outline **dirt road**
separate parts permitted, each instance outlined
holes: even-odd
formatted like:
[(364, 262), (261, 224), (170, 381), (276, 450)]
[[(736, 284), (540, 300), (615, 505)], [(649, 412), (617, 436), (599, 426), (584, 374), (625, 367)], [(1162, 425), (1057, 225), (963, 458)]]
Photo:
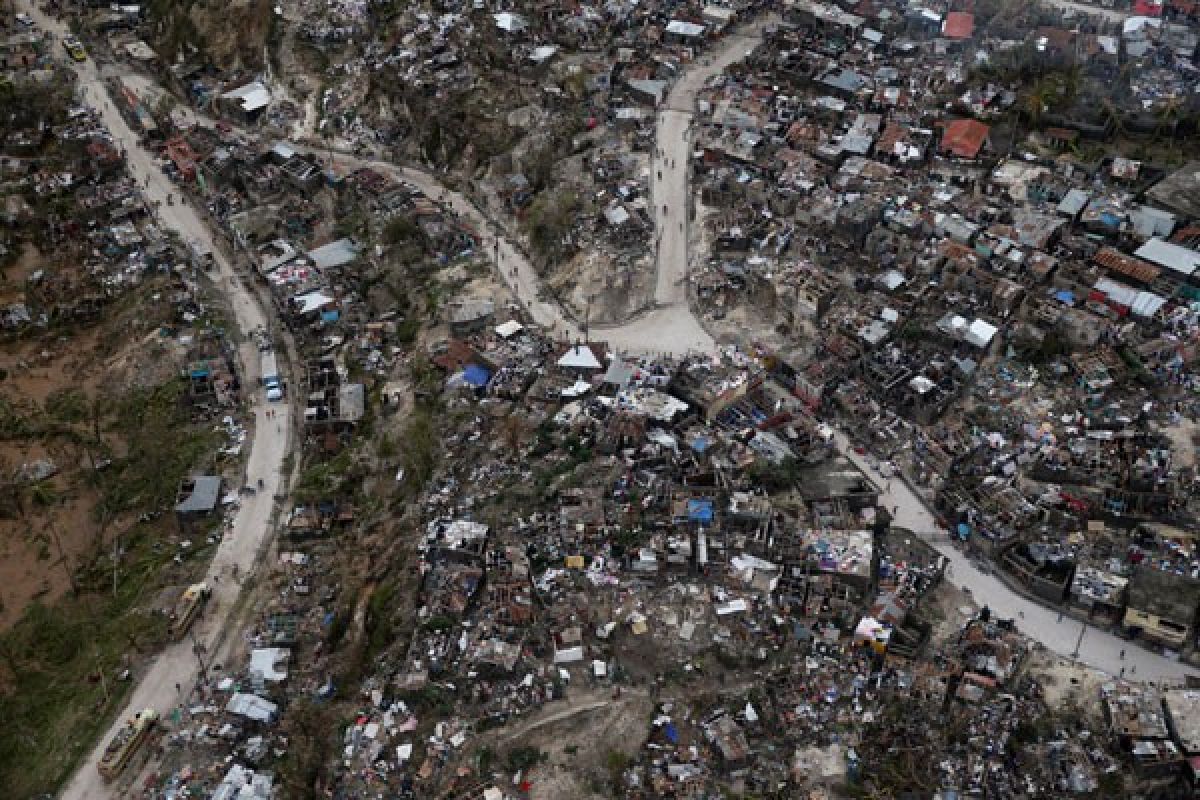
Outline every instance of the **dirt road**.
[[(274, 497), (281, 487), (281, 468), (289, 448), (290, 410), (286, 404), (273, 404), (278, 416), (269, 420), (257, 386), (260, 354), (251, 339), (239, 348), (246, 386), (255, 402), (253, 435), (248, 456), (247, 477), (252, 483), (261, 478), (265, 487), (243, 502), (218, 548), (208, 575), (214, 592), (201, 620), (193, 628), (196, 640), (211, 653), (217, 650), (219, 635), (240, 591), (231, 571), (235, 565), (243, 576), (253, 571), (261, 547), (267, 539)], [(213, 251), (218, 269), (213, 273), (216, 284), (225, 292), (240, 330), (246, 332), (265, 326), (268, 320), (252, 295), (236, 278), (231, 265), (217, 248), (209, 227), (191, 207), (178, 203), (168, 206), (168, 196), (181, 194), (159, 168), (115, 108), (92, 60), (73, 65), (86, 103), (97, 109), (117, 144), (125, 150), (129, 173), (143, 186), (148, 201), (161, 203), (158, 212), (161, 223), (188, 241), (201, 243)], [(66, 800), (92, 800), (120, 796), (120, 791), (104, 784), (95, 768), (106, 744), (130, 715), (146, 707), (164, 712), (181, 701), (176, 683), (187, 689), (195, 682), (199, 665), (190, 641), (171, 645), (154, 660), (135, 688), (126, 707), (75, 774), (61, 796)], [(28, 2), (25, 9), (43, 29), (54, 32), (59, 39), (70, 31)]]
[(656, 157), (652, 162), (652, 182), (657, 248), (657, 278), (655, 300), (659, 307), (687, 306), (688, 238), (690, 195), (690, 170), (695, 112), (697, 95), (713, 77), (722, 74), (727, 67), (746, 58), (758, 44), (765, 28), (779, 20), (770, 16), (753, 23), (744, 29), (728, 35), (719, 48), (688, 67), (673, 86), (657, 118), (656, 137)]
[(919, 496), (900, 478), (883, 478), (866, 458), (855, 453), (845, 435), (839, 432), (834, 435), (839, 451), (869, 476), (882, 491), (880, 503), (890, 511), (896, 509), (896, 525), (907, 529), (924, 538), (949, 561), (948, 581), (969, 591), (977, 604), (988, 607), (1001, 618), (1012, 618), (1020, 631), (1058, 655), (1067, 658), (1077, 657), (1082, 663), (1116, 676), (1124, 668), (1128, 677), (1148, 681), (1181, 682), (1185, 675), (1200, 675), (1200, 672), (1177, 661), (1066, 616), (1060, 618), (1058, 612), (1016, 593), (994, 575), (984, 573), (958, 549), (944, 539), (935, 519)]

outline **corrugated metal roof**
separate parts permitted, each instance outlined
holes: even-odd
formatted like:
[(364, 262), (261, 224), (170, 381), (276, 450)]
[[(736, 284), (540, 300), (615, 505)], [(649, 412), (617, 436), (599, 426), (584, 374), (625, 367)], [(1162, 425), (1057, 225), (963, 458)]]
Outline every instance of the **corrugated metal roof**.
[(1151, 283), (1158, 278), (1161, 272), (1158, 268), (1144, 261), (1122, 253), (1110, 247), (1106, 247), (1097, 253), (1093, 260), (1098, 264), (1113, 272), (1120, 274), (1143, 283)]
[(1168, 242), (1158, 238), (1153, 238), (1148, 241), (1135, 252), (1136, 256), (1185, 276), (1190, 276), (1200, 268), (1200, 252)]

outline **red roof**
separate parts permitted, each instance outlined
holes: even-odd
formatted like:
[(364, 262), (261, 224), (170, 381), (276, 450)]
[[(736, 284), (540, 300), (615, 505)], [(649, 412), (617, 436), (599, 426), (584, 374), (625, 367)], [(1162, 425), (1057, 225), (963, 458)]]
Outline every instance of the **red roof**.
[(985, 142), (990, 131), (988, 126), (973, 119), (960, 119), (951, 121), (945, 125), (944, 133), (939, 148), (940, 152), (947, 153), (958, 157), (972, 159), (977, 157)]
[(1156, 267), (1142, 260), (1122, 253), (1110, 247), (1106, 247), (1093, 256), (1094, 261), (1109, 270), (1147, 284), (1151, 283), (1159, 277), (1161, 271)]
[(972, 37), (974, 26), (974, 17), (972, 13), (954, 11), (947, 14), (944, 21), (942, 32), (947, 38), (956, 39), (968, 39)]
[(1134, 4), (1134, 10), (1136, 14), (1144, 16), (1157, 17), (1161, 16), (1163, 11), (1163, 5), (1162, 0), (1137, 0)]

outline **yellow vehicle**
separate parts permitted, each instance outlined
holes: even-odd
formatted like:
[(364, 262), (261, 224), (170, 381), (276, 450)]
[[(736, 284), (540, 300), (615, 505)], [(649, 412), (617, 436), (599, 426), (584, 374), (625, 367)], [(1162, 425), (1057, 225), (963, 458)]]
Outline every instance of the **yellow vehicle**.
[(210, 587), (205, 583), (198, 583), (190, 586), (185, 590), (176, 604), (171, 616), (168, 633), (171, 638), (177, 640), (183, 637), (197, 617), (211, 594)]
[(159, 719), (158, 713), (152, 709), (145, 709), (134, 716), (110, 741), (98, 766), (98, 770), (105, 780), (112, 780), (128, 765), (132, 757), (150, 735)]
[(72, 36), (68, 36), (63, 38), (63, 44), (64, 48), (72, 59), (78, 62), (84, 62), (87, 58), (86, 52), (78, 39)]

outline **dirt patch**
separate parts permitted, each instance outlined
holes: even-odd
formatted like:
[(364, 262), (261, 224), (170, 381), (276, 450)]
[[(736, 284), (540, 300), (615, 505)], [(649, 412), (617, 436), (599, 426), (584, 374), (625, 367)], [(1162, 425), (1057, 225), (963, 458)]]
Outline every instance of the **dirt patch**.
[(1028, 669), (1030, 674), (1037, 678), (1042, 684), (1045, 702), (1049, 708), (1058, 711), (1066, 709), (1080, 709), (1096, 723), (1102, 722), (1099, 717), (1099, 706), (1095, 701), (1103, 684), (1113, 679), (1107, 674), (1058, 656), (1052, 652), (1041, 650), (1032, 655)]
[(640, 750), (648, 735), (652, 702), (646, 693), (623, 688), (619, 698), (614, 698), (612, 688), (572, 690), (566, 703), (555, 703), (523, 722), (483, 739), (483, 743), (502, 753), (517, 747), (536, 748), (546, 759), (527, 776), (532, 785), (531, 800), (580, 800), (610, 796), (605, 788), (611, 777), (611, 768), (614, 763), (622, 763)]
[(580, 320), (587, 316), (591, 323), (599, 325), (619, 323), (652, 305), (655, 277), (652, 258), (648, 255), (634, 259), (610, 254), (599, 250), (588, 250), (580, 253), (557, 269), (546, 285), (573, 309)]
[(1200, 441), (1200, 428), (1193, 420), (1181, 418), (1176, 424), (1163, 427), (1161, 432), (1170, 438), (1172, 457), (1176, 468), (1181, 470), (1196, 466), (1196, 452), (1197, 446)]
[[(161, 295), (153, 294), (110, 309), (111, 316), (100, 325), (12, 341), (0, 347), (0, 367), (6, 376), (0, 383), (0, 401), (8, 415), (37, 421), (38, 431), (28, 434), (13, 433), (0, 441), (0, 474), (15, 494), (0, 520), (0, 631), (10, 628), (34, 599), (50, 603), (68, 591), (73, 571), (111, 544), (110, 536), (121, 527), (113, 522), (103, 531), (95, 513), (101, 496), (96, 487), (96, 448), (83, 444), (97, 432), (88, 419), (88, 405), (97, 397), (115, 398), (134, 386), (153, 385), (179, 373), (184, 352), (175, 340), (164, 338), (155, 326)], [(10, 280), (37, 270), (42, 262), (36, 251), (26, 250)], [(100, 430), (100, 438), (114, 456), (123, 453), (123, 445), (110, 430)], [(33, 481), (39, 468), (52, 473)], [(149, 326), (155, 329), (141, 337), (135, 335)]]
[(0, 281), (0, 305), (6, 305), (24, 300), (24, 287), (28, 279), (36, 272), (44, 267), (46, 262), (41, 253), (31, 244), (27, 243), (14, 263), (6, 268)]

